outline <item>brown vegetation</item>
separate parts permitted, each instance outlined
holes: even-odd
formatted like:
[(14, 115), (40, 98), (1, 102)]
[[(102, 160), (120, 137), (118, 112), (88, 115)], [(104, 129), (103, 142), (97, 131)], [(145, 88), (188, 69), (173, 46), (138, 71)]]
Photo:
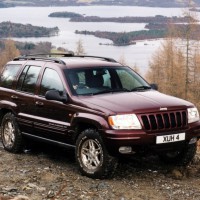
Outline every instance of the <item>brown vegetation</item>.
[[(192, 20), (187, 23), (187, 29), (181, 30), (173, 26), (168, 33), (168, 37), (159, 49), (155, 53), (150, 62), (150, 69), (147, 75), (147, 79), (151, 82), (155, 82), (158, 83), (160, 91), (168, 94), (186, 99), (196, 104), (196, 105), (200, 110), (200, 90), (199, 92), (200, 80), (199, 76), (200, 74), (200, 54), (199, 41), (197, 37), (196, 40), (191, 40), (192, 36), (196, 31), (196, 22)], [(191, 16), (189, 11), (186, 15)]]
[(1, 51), (0, 52), (0, 69), (10, 60), (11, 60), (16, 57), (20, 55), (20, 53), (18, 49), (16, 47), (14, 41), (13, 41), (9, 39), (10, 40), (6, 40), (5, 43), (5, 49)]
[(6, 63), (16, 57), (20, 55), (35, 54), (41, 53), (48, 54), (50, 53), (52, 48), (52, 44), (49, 42), (41, 42), (37, 43), (21, 42), (16, 42), (10, 39), (6, 40), (0, 40), (0, 71)]

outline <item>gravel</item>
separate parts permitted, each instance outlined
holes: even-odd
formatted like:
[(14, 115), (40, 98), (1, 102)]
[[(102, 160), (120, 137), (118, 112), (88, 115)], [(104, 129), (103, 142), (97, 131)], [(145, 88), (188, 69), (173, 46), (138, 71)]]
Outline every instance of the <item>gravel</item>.
[[(21, 154), (13, 154), (6, 152), (0, 143), (0, 190), (1, 200), (7, 196), (11, 197), (16, 200), (21, 200), (27, 198), (31, 200), (65, 200), (69, 199), (84, 200), (129, 200), (182, 200), (200, 200), (200, 153), (199, 150), (193, 162), (187, 168), (176, 167), (165, 165), (155, 156), (151, 155), (144, 157), (127, 158), (120, 161), (118, 168), (113, 178), (102, 180), (95, 180), (80, 175), (75, 161), (73, 149), (63, 149), (55, 147), (51, 148), (44, 146), (26, 150)], [(26, 196), (23, 198), (18, 195)]]

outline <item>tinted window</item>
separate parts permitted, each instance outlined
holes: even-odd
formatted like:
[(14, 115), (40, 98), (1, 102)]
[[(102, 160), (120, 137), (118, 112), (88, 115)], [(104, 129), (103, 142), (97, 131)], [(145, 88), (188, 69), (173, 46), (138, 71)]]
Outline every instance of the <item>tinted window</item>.
[(40, 89), (40, 95), (44, 96), (47, 91), (50, 90), (58, 90), (62, 95), (63, 89), (63, 85), (61, 80), (57, 72), (56, 71), (49, 68), (46, 68), (46, 69), (43, 76)]
[(23, 71), (19, 79), (17, 88), (18, 90), (22, 90), (22, 91), (30, 93), (34, 93), (35, 91), (36, 84), (41, 67), (37, 66), (26, 66)]
[(1, 85), (2, 87), (11, 88), (12, 86), (13, 81), (16, 77), (20, 69), (21, 65), (7, 65), (4, 70), (1, 76)]

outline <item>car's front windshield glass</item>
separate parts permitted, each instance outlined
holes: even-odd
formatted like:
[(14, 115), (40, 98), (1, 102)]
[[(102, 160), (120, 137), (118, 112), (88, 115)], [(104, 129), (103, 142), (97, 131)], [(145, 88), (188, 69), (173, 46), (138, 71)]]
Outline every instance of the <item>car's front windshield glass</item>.
[(68, 82), (73, 95), (96, 95), (106, 93), (124, 92), (143, 91), (151, 88), (148, 83), (144, 80), (136, 73), (134, 71), (127, 67), (91, 67), (89, 68), (64, 69), (64, 71), (66, 78), (67, 82)]

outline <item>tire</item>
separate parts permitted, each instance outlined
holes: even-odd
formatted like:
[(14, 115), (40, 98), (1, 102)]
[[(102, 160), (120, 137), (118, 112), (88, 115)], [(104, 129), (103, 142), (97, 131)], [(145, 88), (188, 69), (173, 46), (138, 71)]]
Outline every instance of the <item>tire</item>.
[(187, 166), (193, 159), (196, 153), (197, 147), (197, 143), (193, 143), (195, 144), (189, 144), (181, 151), (177, 151), (165, 153), (159, 155), (160, 159), (164, 162), (168, 164), (174, 164), (178, 166)]
[(92, 129), (87, 129), (80, 134), (76, 142), (76, 158), (81, 174), (87, 176), (91, 178), (96, 178), (100, 179), (107, 178), (113, 175), (118, 163), (116, 158), (109, 155), (103, 143), (102, 139), (97, 131)]
[(10, 152), (14, 153), (18, 153), (22, 151), (23, 145), (22, 136), (15, 119), (14, 115), (11, 113), (6, 113), (2, 120), (1, 129), (1, 135), (2, 143), (4, 147), (4, 149)]

